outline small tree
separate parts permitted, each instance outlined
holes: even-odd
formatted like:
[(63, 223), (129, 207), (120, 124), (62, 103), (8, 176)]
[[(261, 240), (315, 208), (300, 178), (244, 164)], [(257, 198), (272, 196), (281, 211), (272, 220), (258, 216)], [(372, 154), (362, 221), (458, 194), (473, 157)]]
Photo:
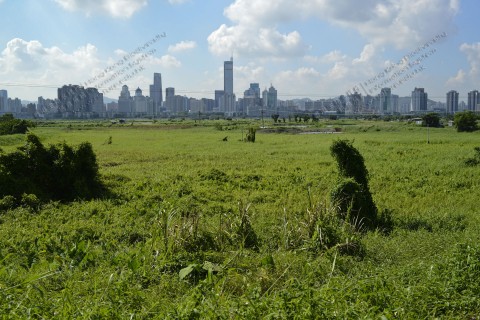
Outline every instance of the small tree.
[(440, 118), (438, 114), (436, 113), (429, 113), (427, 114), (426, 114), (422, 117), (423, 121), (423, 125), (429, 127), (439, 127), (440, 125)]
[(271, 116), (275, 124), (276, 123), (277, 123), (279, 118), (279, 114), (272, 114)]
[(455, 126), (458, 132), (471, 132), (479, 129), (478, 128), (476, 121), (477, 121), (477, 117), (473, 112), (469, 111), (463, 111), (465, 112), (460, 112), (455, 114), (454, 119)]

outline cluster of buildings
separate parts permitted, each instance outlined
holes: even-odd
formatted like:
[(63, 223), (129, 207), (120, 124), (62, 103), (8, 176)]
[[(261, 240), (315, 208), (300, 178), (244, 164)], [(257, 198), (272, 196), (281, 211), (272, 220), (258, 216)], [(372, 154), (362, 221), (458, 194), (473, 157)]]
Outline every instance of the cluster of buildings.
[(244, 91), (243, 96), (237, 99), (233, 89), (233, 58), (224, 62), (224, 89), (214, 90), (214, 99), (206, 98), (197, 99), (175, 94), (175, 87), (166, 87), (164, 97), (161, 73), (153, 73), (153, 83), (149, 87), (149, 95), (145, 96), (140, 88), (135, 89), (133, 97), (128, 86), (124, 84), (117, 100), (108, 99), (107, 104), (103, 95), (97, 88), (86, 88), (76, 85), (65, 85), (57, 90), (57, 99), (46, 99), (39, 97), (37, 103), (22, 104), (21, 99), (10, 99), (6, 90), (0, 90), (0, 115), (4, 113), (12, 113), (20, 117), (75, 118), (151, 117), (169, 117), (208, 114), (221, 114), (225, 116), (266, 117), (276, 114), (282, 117), (300, 113), (323, 114), (377, 114), (382, 115), (435, 112), (449, 114), (465, 110), (480, 112), (480, 95), (478, 89), (468, 93), (468, 102), (459, 102), (459, 92), (452, 90), (447, 93), (445, 103), (429, 100), (428, 95), (424, 88), (415, 88), (409, 97), (400, 97), (392, 92), (391, 88), (382, 88), (378, 95), (362, 95), (357, 92), (333, 98), (312, 100), (308, 98), (282, 101), (278, 99), (278, 93), (274, 86), (261, 90), (259, 83), (253, 83)]

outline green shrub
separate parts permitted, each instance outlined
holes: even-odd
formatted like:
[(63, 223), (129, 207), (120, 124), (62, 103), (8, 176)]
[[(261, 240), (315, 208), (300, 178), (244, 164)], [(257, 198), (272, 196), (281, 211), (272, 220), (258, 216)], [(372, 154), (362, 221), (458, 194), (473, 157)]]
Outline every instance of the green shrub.
[(25, 134), (28, 130), (28, 128), (33, 127), (36, 125), (30, 121), (25, 120), (15, 119), (12, 114), (5, 114), (0, 117), (0, 135), (21, 134)]
[(255, 128), (249, 128), (247, 133), (246, 136), (245, 140), (246, 142), (250, 142), (254, 143), (255, 141), (255, 136), (256, 132)]
[(83, 143), (75, 148), (63, 143), (45, 148), (36, 135), (29, 134), (25, 146), (21, 147), (15, 152), (8, 154), (0, 154), (0, 197), (9, 195), (21, 200), (24, 194), (36, 196), (40, 201), (57, 200), (69, 201), (79, 198), (92, 198), (98, 196), (103, 189), (99, 176), (98, 167), (92, 147), (89, 143)]
[(337, 185), (331, 192), (331, 200), (338, 215), (358, 227), (364, 227), (371, 230), (377, 226), (377, 209), (368, 186), (368, 171), (365, 166), (363, 157), (356, 148), (354, 148), (351, 142), (346, 140), (338, 140), (333, 143), (330, 149), (332, 156), (336, 159), (339, 171), (339, 181)]
[(480, 147), (475, 147), (474, 149), (475, 153), (473, 157), (466, 160), (465, 159), (465, 164), (468, 166), (475, 166), (479, 164), (480, 164)]
[(478, 127), (476, 122), (477, 120), (477, 116), (471, 111), (466, 111), (462, 112), (459, 112), (455, 114), (454, 119), (454, 123), (456, 128), (458, 132), (470, 132), (478, 130)]

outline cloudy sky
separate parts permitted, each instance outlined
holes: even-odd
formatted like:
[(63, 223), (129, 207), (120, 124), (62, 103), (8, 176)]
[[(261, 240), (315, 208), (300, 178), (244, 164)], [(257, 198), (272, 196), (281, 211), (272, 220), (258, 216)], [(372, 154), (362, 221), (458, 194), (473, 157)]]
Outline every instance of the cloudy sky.
[(380, 87), (392, 87), (393, 93), (409, 96), (414, 87), (424, 87), (432, 99), (444, 101), (446, 92), (453, 89), (460, 92), (460, 99), (464, 101), (468, 91), (480, 88), (480, 35), (478, 31), (480, 4), (477, 0), (186, 0), (0, 0), (0, 89), (7, 89), (10, 96), (35, 101), (38, 96), (56, 98), (56, 88), (65, 84), (96, 86), (108, 97), (118, 98), (122, 81), (133, 91), (139, 86), (148, 96), (148, 86), (153, 80), (153, 72), (162, 72), (163, 87), (175, 87), (177, 94), (213, 98), (214, 89), (223, 89), (223, 61), (234, 57), (234, 88), (238, 98), (251, 82), (258, 82), (262, 88), (274, 84), (282, 100), (305, 96), (314, 99), (337, 96), (356, 89), (361, 93), (378, 93)]

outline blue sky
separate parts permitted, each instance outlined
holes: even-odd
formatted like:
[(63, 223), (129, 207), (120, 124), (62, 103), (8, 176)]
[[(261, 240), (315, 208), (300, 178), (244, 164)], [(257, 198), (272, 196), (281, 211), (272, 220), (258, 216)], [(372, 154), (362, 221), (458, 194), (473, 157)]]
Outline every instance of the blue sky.
[[(148, 96), (148, 86), (153, 80), (153, 72), (162, 72), (163, 87), (175, 87), (177, 93), (195, 97), (213, 97), (214, 90), (223, 88), (223, 61), (234, 55), (234, 89), (239, 98), (252, 82), (259, 82), (261, 87), (275, 86), (282, 100), (306, 96), (314, 99), (341, 95), (362, 83), (366, 92), (378, 93), (379, 80), (364, 84), (411, 52), (411, 62), (426, 54), (417, 65), (395, 65), (384, 77), (394, 93), (407, 97), (415, 87), (424, 87), (431, 98), (444, 102), (446, 92), (453, 89), (459, 91), (461, 100), (465, 100), (468, 91), (480, 88), (480, 35), (478, 31), (480, 4), (479, 0), (303, 0), (19, 0), (0, 0), (0, 89), (7, 89), (10, 96), (34, 101), (39, 96), (56, 98), (56, 88), (64, 84), (82, 84), (96, 77), (91, 83), (112, 98), (117, 98), (120, 92), (119, 77), (112, 81), (112, 75), (124, 67), (111, 68), (111, 72), (99, 77), (106, 68), (113, 66), (127, 54), (159, 35), (164, 35), (149, 47), (153, 54), (141, 57), (148, 50), (142, 50), (127, 60), (138, 61), (139, 71), (124, 81), (133, 92), (139, 86)], [(127, 68), (121, 77), (134, 71)]]

